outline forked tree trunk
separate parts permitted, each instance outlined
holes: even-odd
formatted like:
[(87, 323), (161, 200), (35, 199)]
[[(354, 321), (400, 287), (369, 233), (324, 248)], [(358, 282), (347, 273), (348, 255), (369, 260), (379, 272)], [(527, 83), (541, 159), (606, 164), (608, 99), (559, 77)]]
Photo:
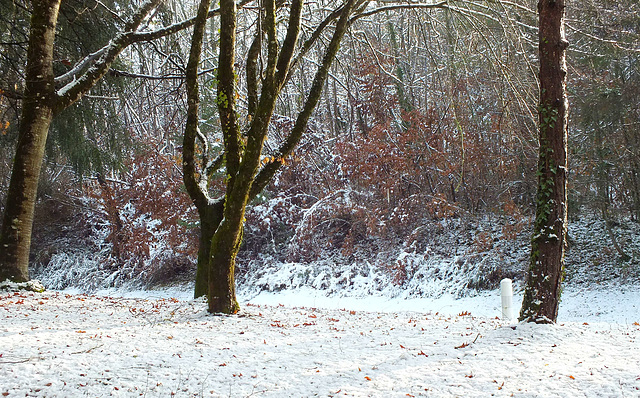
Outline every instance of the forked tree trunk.
[(532, 251), (520, 319), (522, 321), (545, 323), (555, 322), (557, 317), (561, 283), (564, 269), (564, 259), (567, 224), (567, 193), (566, 189), (567, 175), (567, 120), (566, 73), (565, 52), (568, 44), (564, 36), (564, 24), (565, 0), (540, 0), (538, 4), (539, 20), (540, 94), (539, 117), (539, 135), (538, 190), (536, 198), (536, 216), (532, 241)]
[[(206, 151), (206, 139), (198, 129), (199, 95), (197, 71), (200, 60), (205, 24), (205, 17), (211, 0), (201, 0), (194, 26), (189, 59), (186, 70), (186, 80), (188, 108), (183, 145), (183, 166), (185, 187), (199, 212), (202, 227), (196, 281), (195, 297), (205, 294), (204, 281), (208, 277), (208, 311), (214, 313), (235, 313), (240, 309), (235, 294), (235, 262), (242, 239), (246, 206), (270, 181), (300, 140), (310, 117), (318, 102), (332, 62), (349, 23), (355, 0), (348, 0), (343, 7), (330, 15), (303, 47), (302, 53), (309, 50), (326, 25), (337, 17), (336, 28), (303, 107), (290, 134), (280, 148), (278, 155), (260, 169), (262, 150), (278, 96), (287, 79), (301, 25), (302, 0), (292, 0), (289, 10), (289, 23), (286, 35), (279, 49), (276, 28), (276, 2), (272, 0), (264, 2), (264, 28), (256, 33), (267, 37), (267, 57), (265, 70), (259, 74), (256, 66), (260, 53), (260, 36), (253, 43), (247, 59), (247, 79), (250, 126), (246, 133), (246, 145), (242, 143), (235, 105), (236, 91), (235, 50), (236, 6), (233, 0), (221, 0), (220, 5), (220, 50), (218, 64), (217, 104), (224, 144), (224, 162), (227, 178), (226, 191), (223, 197), (216, 200), (209, 198), (206, 188), (209, 171), (221, 165), (209, 168), (206, 156), (201, 166), (196, 163), (196, 140), (200, 140)], [(262, 84), (259, 91), (257, 82), (260, 76)]]
[(7, 279), (18, 282), (29, 281), (28, 265), (35, 203), (38, 185), (48, 132), (53, 116), (54, 86), (54, 78), (52, 66), (54, 38), (59, 7), (61, 0), (34, 0), (27, 57), (25, 92), (20, 120), (18, 143), (9, 187), (6, 199), (6, 206), (0, 236), (0, 281)]

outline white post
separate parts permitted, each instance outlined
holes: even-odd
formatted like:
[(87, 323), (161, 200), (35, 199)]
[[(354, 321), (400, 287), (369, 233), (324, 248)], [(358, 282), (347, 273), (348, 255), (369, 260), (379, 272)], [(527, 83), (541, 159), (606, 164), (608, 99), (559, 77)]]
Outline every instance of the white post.
[(512, 284), (512, 280), (507, 278), (502, 280), (500, 284), (501, 295), (502, 315), (502, 320), (511, 320), (513, 315), (512, 314), (512, 301), (513, 295)]

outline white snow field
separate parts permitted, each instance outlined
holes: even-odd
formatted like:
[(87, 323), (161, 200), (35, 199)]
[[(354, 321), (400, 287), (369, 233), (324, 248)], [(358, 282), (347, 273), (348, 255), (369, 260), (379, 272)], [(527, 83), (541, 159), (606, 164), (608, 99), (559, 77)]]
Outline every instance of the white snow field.
[(203, 300), (93, 296), (56, 291), (0, 293), (0, 395), (11, 397), (317, 397), (640, 397), (640, 289), (620, 292), (610, 290), (565, 292), (560, 322), (555, 325), (511, 324), (496, 318), (500, 292), (459, 300), (438, 300), (329, 299), (305, 290), (296, 293), (262, 294), (245, 303), (237, 316), (209, 316)]

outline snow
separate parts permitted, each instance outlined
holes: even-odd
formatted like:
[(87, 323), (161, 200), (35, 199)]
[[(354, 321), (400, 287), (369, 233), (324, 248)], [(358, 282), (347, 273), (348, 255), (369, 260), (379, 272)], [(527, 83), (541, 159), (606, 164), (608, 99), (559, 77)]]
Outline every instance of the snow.
[(435, 299), (391, 299), (383, 297), (331, 297), (309, 288), (262, 294), (244, 299), (241, 313), (231, 316), (209, 316), (203, 300), (188, 300), (188, 291), (166, 291), (128, 292), (125, 296), (89, 295), (52, 291), (36, 293), (22, 291), (0, 293), (0, 393), (4, 396), (67, 397), (71, 396), (294, 397), (336, 397), (479, 396), (556, 397), (576, 396), (597, 397), (639, 396), (640, 392), (640, 288), (606, 286), (598, 289), (571, 288), (564, 293), (558, 325), (513, 324), (496, 318), (500, 310), (500, 293), (496, 291), (458, 299), (445, 295)]

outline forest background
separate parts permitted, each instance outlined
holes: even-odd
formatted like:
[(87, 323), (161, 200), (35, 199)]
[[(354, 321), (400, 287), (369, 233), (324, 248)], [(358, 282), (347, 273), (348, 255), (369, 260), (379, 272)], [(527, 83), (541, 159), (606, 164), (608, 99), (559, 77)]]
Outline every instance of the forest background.
[[(425, 295), (495, 288), (503, 276), (521, 282), (527, 265), (536, 183), (538, 101), (536, 15), (534, 1), (494, 2), (454, 1), (447, 8), (397, 10), (357, 20), (346, 35), (319, 104), (300, 145), (276, 180), (251, 204), (238, 265), (238, 286), (254, 292), (307, 285), (334, 292), (346, 292), (364, 276), (370, 291)], [(187, 31), (128, 47), (91, 93), (56, 117), (51, 128), (39, 190), (32, 249), (32, 274), (51, 288), (78, 287), (89, 290), (132, 284), (154, 286), (193, 280), (198, 247), (199, 219), (184, 188), (182, 176), (182, 137), (187, 109), (184, 81), (191, 32)], [(569, 280), (617, 278), (624, 282), (638, 281), (640, 250), (639, 232), (640, 202), (640, 7), (635, 1), (601, 1), (569, 2), (567, 21), (570, 111)], [(17, 132), (29, 23), (29, 3), (16, 0), (0, 4), (0, 89), (0, 193), (7, 191)], [(120, 23), (115, 10), (125, 10), (120, 2), (64, 1), (60, 15), (54, 67), (57, 76), (110, 40)], [(293, 125), (323, 51), (319, 48), (310, 51), (297, 68), (278, 101), (263, 161), (267, 163)], [(209, 132), (211, 149), (222, 148), (215, 103), (216, 34), (219, 20), (209, 20), (200, 75), (202, 95), (201, 126)], [(193, 16), (197, 3), (168, 1), (158, 11), (158, 22), (166, 26)], [(222, 189), (225, 175), (213, 175), (211, 190)], [(441, 280), (441, 285), (424, 285), (425, 280)], [(248, 99), (240, 93), (237, 103), (246, 105)], [(580, 274), (570, 272), (579, 263)]]

